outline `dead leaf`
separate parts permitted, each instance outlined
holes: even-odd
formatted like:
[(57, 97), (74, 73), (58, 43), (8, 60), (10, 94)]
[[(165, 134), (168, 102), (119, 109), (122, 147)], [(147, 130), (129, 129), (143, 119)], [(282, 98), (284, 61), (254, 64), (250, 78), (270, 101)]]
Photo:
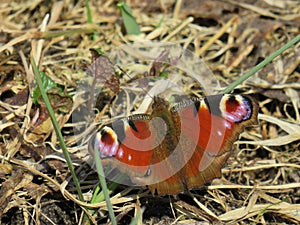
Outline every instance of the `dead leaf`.
[(260, 93), (265, 96), (271, 99), (276, 99), (280, 101), (281, 102), (289, 102), (290, 100), (290, 98), (285, 94), (283, 90), (279, 89), (258, 89), (258, 93)]
[[(52, 133), (53, 129), (52, 121), (51, 121), (48, 110), (42, 98), (38, 99), (39, 108), (37, 108), (31, 122), (30, 128), (27, 132), (27, 141), (35, 142), (39, 140), (44, 140)], [(60, 126), (62, 127), (68, 119), (72, 108), (73, 102), (70, 96), (61, 96), (56, 90), (52, 89), (48, 92), (48, 97), (54, 112), (55, 112), (55, 116)]]
[(19, 91), (17, 94), (10, 98), (5, 99), (5, 101), (3, 102), (10, 104), (10, 105), (19, 106), (25, 105), (27, 103), (29, 95), (29, 88), (27, 88), (29, 87), (25, 88)]
[(32, 181), (33, 177), (32, 175), (25, 173), (22, 172), (22, 170), (17, 170), (16, 172), (12, 174), (12, 175), (9, 179), (2, 183), (2, 185), (0, 191), (0, 217), (6, 208), (12, 197), (16, 192), (18, 190), (25, 187), (26, 186)]
[(234, 11), (236, 7), (226, 2), (218, 0), (213, 1), (209, 0), (184, 0), (179, 13), (180, 18), (185, 18), (189, 16), (193, 16), (195, 18), (210, 18), (215, 20), (216, 21), (222, 22), (223, 16), (225, 10), (227, 13), (234, 12)]
[[(94, 79), (93, 84), (96, 82), (104, 85), (109, 88), (116, 94), (119, 92), (120, 84), (119, 80), (116, 75), (113, 63), (112, 63), (108, 57), (103, 54), (98, 53), (95, 49), (91, 49), (92, 57), (92, 63), (87, 69), (87, 74), (88, 76), (93, 78)], [(91, 87), (94, 88), (94, 85)]]
[(45, 195), (51, 191), (43, 184), (41, 185), (33, 183), (29, 183), (24, 189), (27, 191), (28, 195), (35, 199), (36, 199)]

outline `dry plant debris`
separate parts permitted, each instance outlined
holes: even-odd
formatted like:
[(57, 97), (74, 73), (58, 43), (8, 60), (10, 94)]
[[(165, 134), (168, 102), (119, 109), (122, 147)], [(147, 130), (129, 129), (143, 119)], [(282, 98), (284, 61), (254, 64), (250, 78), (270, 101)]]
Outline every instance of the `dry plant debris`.
[[(68, 93), (75, 92), (77, 84), (85, 75), (87, 66), (92, 62), (89, 49), (100, 47), (103, 51), (108, 52), (124, 43), (132, 43), (144, 40), (178, 43), (204, 59), (224, 86), (235, 80), (237, 76), (251, 68), (299, 33), (300, 15), (300, 3), (296, 0), (246, 0), (238, 1), (228, 0), (164, 1), (152, 0), (140, 1), (132, 0), (127, 2), (141, 29), (140, 36), (131, 36), (124, 33), (121, 16), (115, 1), (89, 1), (94, 24), (88, 24), (85, 1), (10, 1), (0, 3), (0, 76), (0, 210), (1, 224), (80, 224), (83, 220), (82, 207), (87, 206), (97, 208), (99, 213), (97, 224), (106, 224), (109, 220), (105, 202), (90, 206), (89, 201), (91, 191), (97, 182), (96, 173), (87, 165), (81, 166), (86, 156), (81, 150), (86, 147), (74, 145), (76, 137), (72, 131), (71, 113), (84, 101), (75, 95), (71, 102), (55, 92), (51, 92), (53, 107), (76, 166), (87, 203), (82, 203), (75, 197), (74, 184), (70, 182), (68, 169), (60, 151), (56, 135), (52, 128), (47, 112), (42, 104), (34, 104), (30, 94), (35, 86), (34, 77), (30, 63), (30, 57), (34, 57), (41, 71), (45, 73)], [(260, 105), (259, 126), (247, 129), (235, 146), (234, 153), (223, 170), (223, 178), (214, 181), (203, 189), (192, 191), (190, 196), (186, 195), (154, 197), (145, 189), (138, 190), (124, 187), (120, 187), (110, 196), (119, 224), (128, 224), (134, 215), (134, 211), (146, 207), (141, 223), (148, 224), (296, 224), (300, 222), (300, 58), (299, 42), (254, 76), (239, 86), (235, 91), (251, 94), (258, 100)], [(99, 117), (104, 116), (105, 107)], [(90, 38), (93, 33), (95, 39)]]

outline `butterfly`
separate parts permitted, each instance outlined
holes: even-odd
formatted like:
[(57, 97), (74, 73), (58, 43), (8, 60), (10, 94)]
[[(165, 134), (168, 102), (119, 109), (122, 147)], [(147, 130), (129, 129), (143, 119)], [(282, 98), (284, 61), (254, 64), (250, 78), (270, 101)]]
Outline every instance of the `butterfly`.
[(186, 99), (171, 107), (167, 100), (159, 97), (154, 97), (151, 114), (135, 114), (109, 124), (102, 126), (89, 143), (89, 152), (93, 155), (95, 150), (99, 152), (103, 164), (111, 166), (128, 175), (133, 183), (142, 186), (148, 186), (152, 193), (162, 194), (175, 194), (200, 187), (215, 178), (221, 177), (221, 170), (231, 153), (233, 144), (246, 126), (257, 124), (258, 104), (252, 97), (245, 95), (221, 94), (208, 96), (202, 99), (196, 98)]

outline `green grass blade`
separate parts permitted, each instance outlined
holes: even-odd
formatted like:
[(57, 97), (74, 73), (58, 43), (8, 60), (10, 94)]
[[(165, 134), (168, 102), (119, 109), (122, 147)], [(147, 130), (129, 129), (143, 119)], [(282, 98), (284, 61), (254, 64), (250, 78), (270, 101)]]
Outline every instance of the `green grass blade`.
[[(103, 201), (104, 199), (105, 201), (105, 197), (103, 192), (100, 192), (100, 188), (99, 185), (98, 185), (93, 194), (91, 201), (92, 205), (94, 203), (99, 203)], [(109, 184), (107, 190), (108, 188), (108, 193), (110, 194), (120, 185), (117, 183), (113, 182)]]
[(261, 210), (260, 211), (257, 215), (255, 219), (255, 221), (258, 221), (260, 217), (262, 217), (267, 211), (267, 210), (273, 206), (278, 205), (284, 202), (284, 200), (282, 200), (275, 203), (272, 203), (267, 206)]
[(230, 85), (224, 90), (222, 92), (223, 94), (230, 93), (233, 89), (246, 80), (251, 76), (261, 69), (275, 58), (281, 54), (286, 50), (295, 44), (300, 41), (300, 34), (293, 39), (273, 53), (268, 57), (264, 60), (251, 69), (241, 77), (234, 82)]
[(89, 4), (89, 0), (85, 0), (86, 9), (87, 13), (87, 19), (88, 23), (92, 24), (93, 22), (91, 11)]
[[(93, 20), (91, 11), (89, 3), (89, 0), (85, 0), (86, 9), (87, 13), (87, 20), (89, 24), (93, 24)], [(91, 35), (92, 40), (94, 41), (96, 39), (95, 32)]]
[(58, 37), (65, 36), (70, 36), (78, 34), (88, 34), (96, 32), (96, 30), (92, 28), (87, 28), (85, 29), (78, 29), (63, 31), (54, 31), (36, 32), (34, 34), (34, 38), (41, 38), (45, 39)]
[(79, 199), (84, 202), (84, 199), (81, 190), (79, 181), (76, 175), (75, 171), (70, 155), (68, 151), (61, 132), (53, 110), (45, 90), (44, 90), (42, 81), (40, 73), (33, 58), (31, 58), (31, 63), (33, 67), (34, 73), (35, 74), (38, 86), (43, 99), (49, 112), (50, 117), (54, 128), (59, 140), (60, 144), (61, 147), (66, 160), (72, 176), (74, 182), (78, 193)]
[(116, 220), (111, 202), (110, 200), (109, 193), (106, 183), (105, 177), (102, 164), (99, 153), (100, 152), (96, 149), (98, 148), (94, 148), (95, 163), (96, 165), (98, 175), (102, 189), (104, 195), (108, 210), (111, 221), (111, 222), (113, 225), (117, 225)]
[(135, 19), (132, 15), (131, 8), (123, 2), (119, 2), (117, 5), (119, 8), (121, 12), (124, 24), (127, 34), (132, 35), (137, 35), (141, 33), (138, 25)]

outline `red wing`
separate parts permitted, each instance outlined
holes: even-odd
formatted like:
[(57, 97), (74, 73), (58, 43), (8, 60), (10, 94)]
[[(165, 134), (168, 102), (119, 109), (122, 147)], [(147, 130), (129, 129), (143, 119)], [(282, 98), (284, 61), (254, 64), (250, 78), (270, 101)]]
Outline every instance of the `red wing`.
[[(233, 144), (246, 126), (257, 123), (258, 106), (256, 102), (248, 97), (244, 96), (238, 96), (236, 102), (230, 97), (224, 102), (223, 115), (214, 115), (212, 112), (209, 119), (209, 115), (204, 116), (205, 120), (204, 121), (203, 116), (207, 110), (199, 110), (200, 128), (200, 132), (198, 144), (198, 147), (189, 161), (181, 172), (186, 175), (184, 183), (185, 182), (188, 188), (198, 187), (213, 179), (221, 176), (221, 169), (226, 162), (231, 153), (232, 147)], [(203, 136), (206, 136), (208, 141), (202, 140)], [(222, 101), (220, 103), (222, 106)]]
[[(244, 127), (257, 122), (257, 117), (258, 105), (251, 99), (244, 96), (220, 95), (215, 98), (209, 98), (205, 101), (197, 102), (179, 111), (179, 115), (182, 133), (178, 141), (178, 153), (175, 153), (173, 166), (171, 160), (166, 160), (165, 168), (159, 168), (171, 171), (172, 176), (163, 181), (150, 185), (150, 188), (153, 193), (156, 189), (158, 194), (175, 194), (192, 188), (201, 186), (213, 179), (221, 176), (221, 168), (226, 162), (231, 152), (233, 142), (237, 139), (238, 135), (242, 132)], [(159, 176), (159, 169), (152, 169), (153, 176)], [(177, 172), (177, 168), (173, 167), (179, 164), (183, 164), (181, 169)]]
[(155, 138), (151, 132), (149, 126), (150, 117), (147, 115), (136, 115), (128, 119), (124, 119), (103, 127), (97, 134), (92, 143), (95, 145), (88, 148), (93, 155), (93, 149), (97, 149), (104, 164), (109, 164), (132, 177), (139, 176), (144, 176), (147, 172), (149, 165), (150, 165), (153, 152), (153, 146), (155, 142)]

